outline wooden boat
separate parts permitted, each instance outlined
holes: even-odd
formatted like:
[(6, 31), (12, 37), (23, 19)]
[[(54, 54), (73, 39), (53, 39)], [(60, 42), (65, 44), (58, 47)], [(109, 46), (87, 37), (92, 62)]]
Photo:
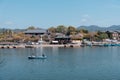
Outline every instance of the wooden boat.
[(28, 59), (46, 59), (48, 57), (46, 56), (28, 56)]

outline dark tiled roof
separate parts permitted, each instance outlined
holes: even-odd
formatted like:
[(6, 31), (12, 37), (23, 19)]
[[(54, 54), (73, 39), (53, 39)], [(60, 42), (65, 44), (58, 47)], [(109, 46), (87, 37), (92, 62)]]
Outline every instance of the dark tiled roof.
[(109, 30), (108, 32), (114, 33), (115, 32), (119, 32), (120, 34), (120, 30), (114, 30), (116, 31)]
[(56, 36), (63, 36), (65, 34), (60, 33), (56, 33)]
[(46, 33), (47, 31), (48, 30), (39, 29), (37, 30), (28, 30), (23, 33)]

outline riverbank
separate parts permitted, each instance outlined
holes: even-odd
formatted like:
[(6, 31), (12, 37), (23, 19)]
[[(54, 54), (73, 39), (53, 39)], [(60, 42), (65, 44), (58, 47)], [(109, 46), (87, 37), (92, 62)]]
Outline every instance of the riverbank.
[(120, 46), (120, 44), (93, 44), (87, 45), (83, 44), (85, 45), (79, 44), (44, 44), (40, 45), (40, 44), (35, 45), (37, 44), (31, 45), (22, 44), (18, 44), (16, 45), (0, 45), (1, 50), (2, 49), (7, 48), (33, 48), (46, 47), (82, 47), (89, 46), (93, 47), (91, 46), (102, 47), (115, 46)]
[[(22, 44), (20, 45), (0, 45), (0, 48), (34, 48), (41, 47), (41, 45), (28, 45)], [(46, 45), (42, 45), (42, 47), (64, 47), (64, 45), (56, 45), (44, 44)]]
[(30, 48), (35, 47), (35, 48), (43, 46), (41, 47), (82, 47), (78, 44), (44, 44), (42, 45), (25, 45), (25, 48)]
[(0, 48), (4, 48), (2, 49), (7, 48), (38, 48), (42, 46), (43, 47), (80, 47), (80, 45), (78, 44), (50, 44), (36, 45), (29, 45), (23, 44), (20, 44), (16, 45), (0, 45)]

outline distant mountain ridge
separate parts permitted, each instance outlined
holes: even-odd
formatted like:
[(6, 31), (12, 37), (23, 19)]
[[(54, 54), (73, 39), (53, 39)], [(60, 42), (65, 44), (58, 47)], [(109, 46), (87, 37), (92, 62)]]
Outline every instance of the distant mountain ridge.
[(92, 25), (88, 26), (81, 26), (76, 29), (85, 29), (89, 31), (117, 31), (115, 30), (120, 31), (120, 25), (113, 25), (109, 27), (102, 27), (95, 25)]
[(26, 30), (27, 29), (10, 29), (0, 28), (0, 32), (3, 32), (7, 30), (12, 30), (14, 32), (22, 32)]
[[(102, 27), (95, 25), (92, 25), (88, 26), (80, 26), (76, 29), (84, 29), (92, 32), (97, 31), (120, 31), (120, 25), (113, 25), (109, 27)], [(12, 31), (17, 32), (22, 32), (26, 30), (27, 29), (11, 29)], [(0, 28), (0, 32), (2, 32), (6, 30), (8, 30), (10, 29)]]

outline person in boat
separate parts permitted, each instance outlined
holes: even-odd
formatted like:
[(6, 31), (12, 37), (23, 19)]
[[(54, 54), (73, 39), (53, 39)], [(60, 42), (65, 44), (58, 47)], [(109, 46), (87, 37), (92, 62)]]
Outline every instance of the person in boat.
[(45, 57), (45, 54), (42, 54), (42, 57)]

